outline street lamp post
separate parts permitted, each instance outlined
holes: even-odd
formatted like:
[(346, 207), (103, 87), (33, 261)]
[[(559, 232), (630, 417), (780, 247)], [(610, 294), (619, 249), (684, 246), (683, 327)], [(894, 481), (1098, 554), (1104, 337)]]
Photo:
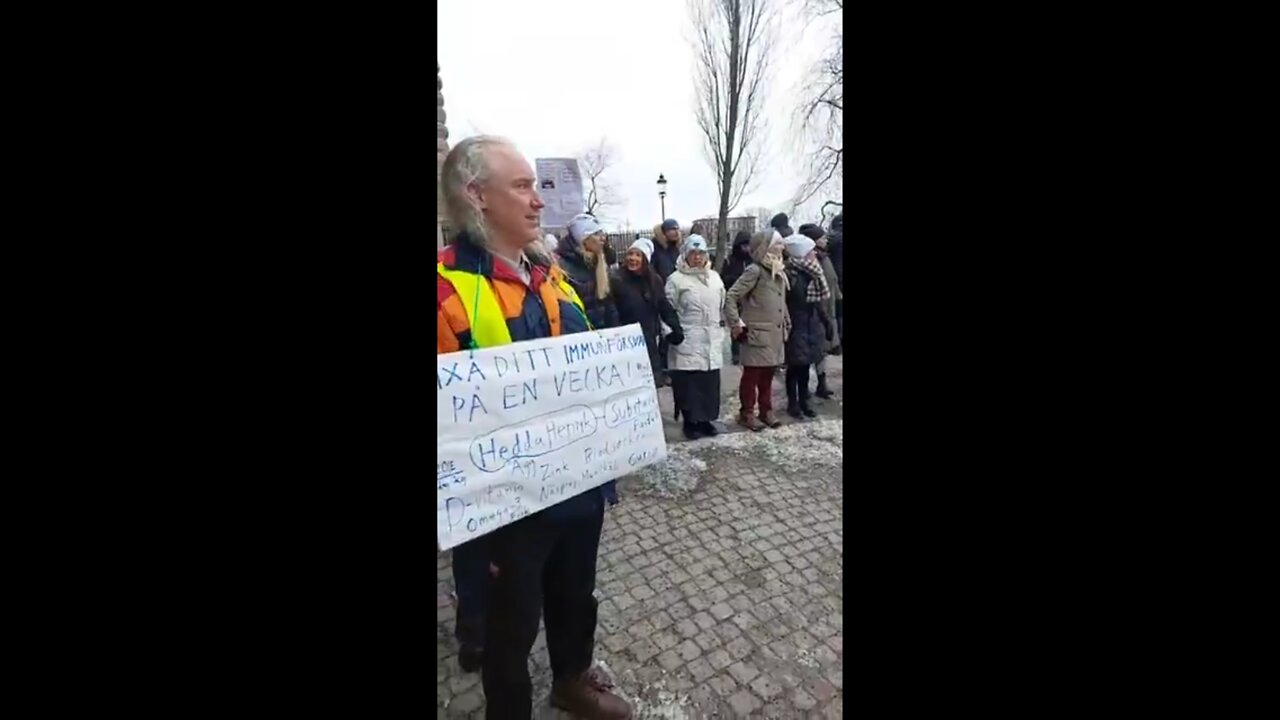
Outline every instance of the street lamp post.
[(658, 193), (660, 198), (662, 217), (662, 221), (665, 221), (666, 217), (665, 208), (665, 201), (667, 180), (661, 172), (657, 181)]

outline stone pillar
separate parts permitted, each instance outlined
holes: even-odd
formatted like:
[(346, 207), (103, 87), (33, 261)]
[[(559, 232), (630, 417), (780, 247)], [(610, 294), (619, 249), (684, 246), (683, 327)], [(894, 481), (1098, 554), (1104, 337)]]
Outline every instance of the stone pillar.
[(449, 147), (447, 142), (448, 132), (446, 125), (446, 116), (442, 91), (442, 81), (440, 77), (440, 68), (437, 63), (437, 183), (438, 192), (437, 197), (437, 248), (443, 248), (444, 244), (441, 224), (444, 214), (442, 195), (439, 191), (441, 171)]

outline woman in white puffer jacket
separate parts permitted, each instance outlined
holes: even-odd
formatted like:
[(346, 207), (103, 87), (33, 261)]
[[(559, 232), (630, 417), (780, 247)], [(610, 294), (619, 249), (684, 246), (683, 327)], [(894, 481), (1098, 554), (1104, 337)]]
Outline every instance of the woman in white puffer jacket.
[(708, 245), (700, 235), (690, 235), (682, 245), (676, 271), (671, 274), (665, 285), (665, 293), (681, 324), (683, 342), (668, 348), (668, 368), (671, 376), (676, 410), (683, 418), (685, 435), (690, 439), (718, 434), (712, 422), (719, 418), (720, 392), (720, 372), (723, 362), (725, 335), (722, 319), (726, 290), (718, 273), (709, 267)]

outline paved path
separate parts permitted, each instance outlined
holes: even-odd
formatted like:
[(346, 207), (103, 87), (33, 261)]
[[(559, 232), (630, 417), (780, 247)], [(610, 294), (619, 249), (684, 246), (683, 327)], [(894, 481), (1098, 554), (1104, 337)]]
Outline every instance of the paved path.
[[(843, 550), (841, 371), (839, 358), (831, 358), (831, 379), (837, 397), (816, 406), (822, 417), (758, 433), (736, 432), (687, 443), (670, 417), (668, 390), (666, 411), (670, 457), (666, 462), (620, 481), (622, 502), (606, 514), (598, 567), (598, 594), (601, 599), (596, 658), (636, 708), (638, 718), (759, 717), (838, 717), (842, 716), (843, 666), (842, 566)], [(483, 717), (483, 697), (478, 674), (463, 674), (457, 666), (449, 553), (437, 561), (437, 717)], [(535, 689), (535, 717), (569, 718), (547, 706), (551, 677), (542, 632), (529, 661)], [(726, 368), (722, 394), (735, 396), (739, 368)], [(726, 416), (737, 412), (737, 400), (731, 397), (723, 405)]]

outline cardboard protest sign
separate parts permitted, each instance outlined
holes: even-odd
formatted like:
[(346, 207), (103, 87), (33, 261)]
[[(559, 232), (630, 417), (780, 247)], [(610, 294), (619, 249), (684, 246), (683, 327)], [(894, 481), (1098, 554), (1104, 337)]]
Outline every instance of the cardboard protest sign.
[(440, 549), (448, 549), (666, 457), (667, 451), (645, 340), (638, 324), (623, 327), (515, 343), (499, 347), (437, 355), (437, 415), (439, 432), (437, 466), (437, 535)]

